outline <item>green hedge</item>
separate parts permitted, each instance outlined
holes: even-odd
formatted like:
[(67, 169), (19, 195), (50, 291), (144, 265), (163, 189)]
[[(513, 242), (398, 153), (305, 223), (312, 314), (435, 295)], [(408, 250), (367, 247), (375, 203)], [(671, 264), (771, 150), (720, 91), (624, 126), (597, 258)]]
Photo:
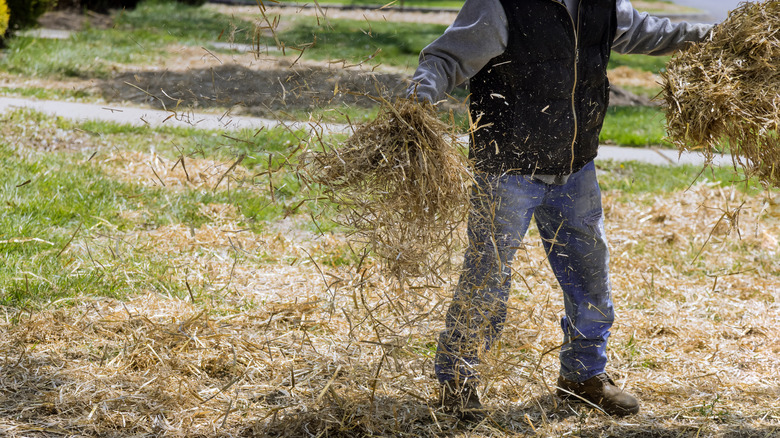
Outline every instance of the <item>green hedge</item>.
[(34, 26), (41, 15), (55, 6), (57, 0), (6, 0), (10, 11), (10, 16), (8, 30), (12, 32), (18, 30)]

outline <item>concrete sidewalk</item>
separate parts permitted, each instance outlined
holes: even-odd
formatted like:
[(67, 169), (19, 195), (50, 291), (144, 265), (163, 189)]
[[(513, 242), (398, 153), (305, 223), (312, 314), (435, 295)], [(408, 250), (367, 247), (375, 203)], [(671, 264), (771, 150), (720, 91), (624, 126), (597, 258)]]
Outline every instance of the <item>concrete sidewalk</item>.
[[(110, 104), (105, 105), (16, 98), (0, 97), (0, 114), (16, 109), (23, 108), (29, 109), (53, 116), (57, 116), (77, 121), (96, 120), (138, 126), (158, 127), (162, 126), (183, 127), (212, 130), (229, 130), (287, 127), (292, 130), (316, 130), (325, 133), (349, 133), (350, 127), (346, 124), (317, 124), (306, 122), (285, 122), (265, 118), (188, 112), (177, 112)], [(635, 161), (658, 165), (680, 165), (684, 164), (703, 165), (705, 161), (701, 154), (687, 153), (679, 154), (676, 150), (656, 148), (621, 147), (601, 145), (597, 160)], [(731, 165), (731, 157), (722, 155), (716, 157), (713, 164), (717, 166)]]

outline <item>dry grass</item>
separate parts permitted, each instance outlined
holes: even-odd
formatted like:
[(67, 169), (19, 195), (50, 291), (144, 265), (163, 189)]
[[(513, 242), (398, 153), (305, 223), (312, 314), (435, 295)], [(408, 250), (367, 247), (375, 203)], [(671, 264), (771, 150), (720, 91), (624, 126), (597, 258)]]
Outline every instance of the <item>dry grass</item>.
[[(68, 307), (31, 313), (5, 307), (0, 342), (3, 372), (0, 376), (0, 432), (10, 437), (87, 436), (439, 436), (770, 436), (780, 432), (779, 262), (780, 206), (777, 199), (749, 199), (743, 204), (732, 190), (704, 183), (664, 198), (645, 194), (627, 204), (619, 193), (605, 192), (605, 211), (611, 244), (613, 280), (618, 319), (611, 338), (610, 371), (643, 401), (643, 413), (623, 420), (608, 418), (583, 406), (558, 404), (546, 389), (557, 373), (556, 347), (560, 341), (561, 297), (533, 229), (515, 266), (516, 285), (510, 299), (510, 317), (500, 345), (485, 358), (483, 391), (493, 416), (478, 426), (463, 425), (429, 405), (437, 389), (432, 373), (433, 341), (441, 327), (455, 274), (446, 276), (447, 287), (399, 292), (394, 281), (378, 274), (374, 260), (367, 258), (361, 268), (328, 265), (331, 252), (344, 250), (346, 236), (332, 235), (329, 241), (298, 235), (283, 229), (257, 236), (241, 232), (232, 209), (220, 205), (208, 206), (214, 221), (195, 230), (180, 226), (110, 234), (93, 231), (68, 248), (69, 257), (86, 258), (87, 245), (95, 257), (110, 249), (125, 259), (133, 252), (156, 255), (171, 262), (175, 276), (191, 285), (192, 295), (182, 300), (154, 290), (127, 302), (85, 298)], [(726, 214), (740, 204), (739, 220)]]
[(673, 58), (662, 76), (667, 112), (668, 135), (681, 151), (699, 151), (709, 158), (723, 149), (725, 144), (729, 145), (735, 165), (744, 168), (748, 177), (754, 176), (766, 184), (780, 188), (780, 136), (777, 129), (780, 118), (780, 99), (777, 91), (780, 80), (780, 39), (777, 34), (780, 27), (780, 1), (745, 2), (731, 12), (726, 20), (715, 28), (710, 38), (689, 48)]
[(363, 247), (375, 253), (382, 259), (387, 270), (403, 282), (408, 278), (422, 277), (434, 282), (440, 282), (439, 273), (449, 267), (454, 231), (464, 221), (471, 177), (464, 155), (457, 147), (457, 139), (452, 128), (438, 119), (432, 106), (407, 100), (400, 100), (393, 104), (385, 101), (376, 119), (357, 127), (346, 142), (335, 146), (323, 144), (323, 151), (312, 154), (306, 169), (308, 179), (322, 187), (324, 194), (337, 209), (338, 221), (352, 232), (353, 239)]
[(610, 83), (621, 87), (630, 86), (649, 88), (655, 88), (659, 86), (660, 79), (658, 75), (654, 73), (639, 70), (625, 66), (621, 66), (608, 70), (608, 75)]
[(146, 153), (131, 151), (111, 151), (101, 156), (100, 164), (118, 179), (151, 187), (164, 187), (174, 192), (191, 189), (208, 189), (225, 188), (233, 181), (243, 181), (251, 179), (252, 174), (240, 165), (233, 166), (235, 160), (231, 162), (192, 158), (183, 155), (172, 161), (153, 151)]

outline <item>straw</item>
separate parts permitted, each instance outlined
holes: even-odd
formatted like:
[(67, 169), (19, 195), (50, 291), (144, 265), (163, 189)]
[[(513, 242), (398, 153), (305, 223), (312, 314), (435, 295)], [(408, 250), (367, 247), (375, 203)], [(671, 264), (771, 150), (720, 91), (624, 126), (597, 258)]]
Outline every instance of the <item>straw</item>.
[(661, 73), (669, 138), (682, 151), (699, 151), (711, 160), (713, 156), (728, 147), (735, 167), (744, 169), (746, 177), (754, 177), (766, 185), (780, 187), (780, 137), (777, 132), (780, 119), (780, 38), (780, 0), (752, 3), (743, 3), (729, 14), (726, 20), (715, 27), (710, 37), (705, 41), (692, 45), (671, 59), (665, 71)]
[(310, 180), (322, 186), (324, 194), (338, 211), (339, 222), (352, 232), (354, 239), (379, 256), (386, 270), (398, 278), (424, 277), (435, 280), (439, 272), (448, 265), (452, 249), (454, 231), (462, 224), (468, 210), (466, 206), (471, 179), (464, 153), (457, 148), (456, 137), (448, 125), (437, 118), (432, 106), (403, 99), (391, 104), (385, 100), (376, 119), (358, 127), (346, 142), (333, 146), (324, 144), (323, 151), (313, 154), (308, 162), (308, 175)]

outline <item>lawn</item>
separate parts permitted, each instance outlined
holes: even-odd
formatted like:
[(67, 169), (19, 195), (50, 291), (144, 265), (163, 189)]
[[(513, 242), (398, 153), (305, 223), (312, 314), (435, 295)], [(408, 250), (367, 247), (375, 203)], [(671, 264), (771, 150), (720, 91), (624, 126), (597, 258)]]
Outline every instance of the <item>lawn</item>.
[[(337, 223), (333, 210), (300, 166), (314, 149), (344, 140), (319, 130), (158, 128), (52, 117), (29, 110), (8, 109), (0, 119), (0, 282), (1, 434), (8, 437), (241, 436), (506, 436), (651, 437), (772, 436), (780, 434), (780, 257), (780, 193), (746, 182), (732, 168), (703, 169), (699, 166), (654, 166), (633, 162), (597, 161), (611, 261), (613, 294), (618, 318), (610, 338), (609, 373), (643, 402), (641, 413), (625, 419), (611, 418), (584, 405), (561, 403), (549, 391), (557, 375), (562, 303), (560, 289), (547, 264), (538, 231), (532, 226), (514, 265), (509, 317), (500, 344), (484, 358), (482, 396), (491, 413), (487, 421), (469, 427), (436, 409), (432, 358), (458, 272), (454, 267), (435, 282), (398, 282)], [(99, 102), (121, 107), (95, 87), (82, 87), (84, 81), (133, 81), (164, 76), (198, 85), (184, 69), (154, 70), (187, 60), (221, 78), (241, 74), (269, 60), (201, 47), (231, 18), (208, 9), (181, 9), (167, 31), (141, 30), (141, 15), (164, 22), (167, 5), (148, 1), (139, 12), (129, 12), (105, 38), (118, 44), (117, 53), (96, 47), (97, 29), (86, 29), (67, 44), (24, 37), (9, 43), (0, 62), (7, 95)], [(641, 146), (661, 142), (663, 120), (656, 108), (611, 108), (604, 141)], [(338, 110), (356, 120), (373, 117), (374, 106), (317, 103), (283, 112), (296, 118), (327, 117)], [(202, 86), (197, 109), (221, 114), (226, 107)], [(304, 58), (297, 78), (313, 80), (318, 61)], [(274, 69), (288, 72), (295, 58), (272, 54)], [(464, 231), (462, 227), (453, 237), (455, 267), (459, 264)], [(145, 105), (174, 92), (148, 87)], [(272, 93), (293, 102), (291, 79)], [(246, 70), (222, 67), (215, 59), (245, 62)], [(644, 61), (616, 60), (639, 69), (656, 69)], [(217, 89), (216, 97), (227, 98), (227, 89)], [(78, 51), (94, 49), (91, 58)]]

